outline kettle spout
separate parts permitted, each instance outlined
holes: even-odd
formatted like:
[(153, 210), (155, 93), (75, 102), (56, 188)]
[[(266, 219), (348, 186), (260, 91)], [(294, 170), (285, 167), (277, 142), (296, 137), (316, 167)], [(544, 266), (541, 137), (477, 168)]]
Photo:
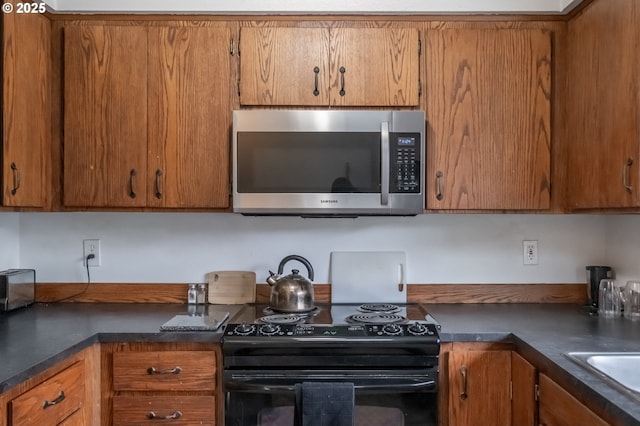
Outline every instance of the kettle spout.
[(281, 277), (270, 270), (269, 271), (270, 275), (266, 280), (267, 284), (268, 284), (271, 286), (275, 285), (278, 280)]

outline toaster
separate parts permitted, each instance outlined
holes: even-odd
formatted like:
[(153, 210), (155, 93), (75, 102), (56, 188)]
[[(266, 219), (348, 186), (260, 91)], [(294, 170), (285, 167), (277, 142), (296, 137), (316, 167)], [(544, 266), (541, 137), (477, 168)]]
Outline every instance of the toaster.
[(0, 312), (5, 311), (9, 311), (18, 308), (27, 306), (33, 303), (35, 298), (35, 269), (10, 269), (8, 270), (0, 271)]

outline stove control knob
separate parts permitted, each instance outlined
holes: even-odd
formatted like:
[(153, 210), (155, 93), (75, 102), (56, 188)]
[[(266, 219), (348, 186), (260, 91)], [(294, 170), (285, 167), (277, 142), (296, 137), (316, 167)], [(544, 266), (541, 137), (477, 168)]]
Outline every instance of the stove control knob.
[(264, 325), (260, 327), (260, 333), (268, 336), (273, 335), (279, 332), (281, 328), (277, 325), (271, 324), (270, 323)]
[(424, 335), (427, 331), (427, 327), (423, 324), (421, 324), (417, 322), (414, 323), (408, 326), (408, 330), (411, 334), (416, 335)]
[(402, 329), (399, 325), (395, 324), (388, 324), (383, 327), (382, 330), (384, 334), (391, 335), (397, 335), (401, 334), (402, 330)]
[(245, 336), (250, 334), (255, 330), (255, 326), (251, 324), (244, 323), (239, 325), (233, 330), (239, 335), (241, 335)]

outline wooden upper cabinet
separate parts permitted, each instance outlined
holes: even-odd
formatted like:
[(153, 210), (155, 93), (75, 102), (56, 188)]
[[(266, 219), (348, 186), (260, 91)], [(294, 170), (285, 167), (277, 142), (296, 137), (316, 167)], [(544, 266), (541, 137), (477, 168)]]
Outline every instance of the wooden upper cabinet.
[(240, 102), (244, 105), (289, 106), (417, 106), (419, 102), (419, 31), (415, 28), (293, 28), (271, 27), (246, 27), (241, 30)]
[(230, 144), (232, 68), (230, 57), (231, 30), (225, 26), (129, 26), (84, 25), (65, 27), (64, 206), (87, 207), (221, 208), (229, 207), (229, 152)]
[(476, 425), (511, 426), (511, 405), (510, 392), (511, 370), (511, 351), (505, 350), (471, 350), (455, 350), (450, 353), (448, 369), (449, 377), (449, 426), (457, 426)]
[(4, 21), (3, 38), (3, 115), (2, 165), (2, 204), (6, 206), (39, 207), (45, 206), (47, 198), (45, 194), (46, 168), (51, 137), (51, 115), (49, 90), (51, 38), (49, 19), (37, 14), (11, 14), (7, 13), (0, 17)]
[(424, 64), (426, 79), (427, 146), (426, 197), (427, 209), (476, 209), (483, 210), (506, 209), (548, 209), (550, 202), (551, 87), (551, 42), (549, 33), (536, 29), (439, 29), (427, 31)]
[(240, 64), (240, 103), (246, 105), (329, 105), (329, 33), (327, 29), (317, 28), (246, 27), (241, 29), (240, 44), (241, 59)]
[(231, 107), (229, 102), (231, 86), (229, 45), (231, 36), (229, 29), (224, 27), (154, 27), (149, 29), (149, 112), (148, 174), (146, 180), (148, 184), (147, 201), (148, 206), (163, 207), (220, 208), (229, 206), (229, 166)]
[(406, 27), (402, 28), (335, 28), (330, 30), (331, 46), (331, 105), (338, 106), (417, 106), (419, 102), (419, 31), (415, 28)]
[(568, 88), (566, 131), (568, 143), (568, 166), (566, 194), (569, 208), (624, 208), (640, 206), (640, 64), (638, 52), (640, 48), (640, 4), (635, 0), (596, 0), (568, 23), (568, 68), (566, 84)]
[(65, 28), (64, 56), (65, 60), (64, 85), (64, 191), (63, 201), (65, 206), (116, 207), (144, 206), (146, 202), (147, 136), (147, 29), (139, 27), (88, 26), (69, 26)]

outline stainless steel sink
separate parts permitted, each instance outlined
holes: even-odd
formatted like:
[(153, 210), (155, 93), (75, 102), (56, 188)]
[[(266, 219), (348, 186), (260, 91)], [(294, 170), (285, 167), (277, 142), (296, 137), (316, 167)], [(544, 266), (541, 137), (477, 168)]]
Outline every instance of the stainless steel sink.
[(570, 352), (565, 355), (579, 364), (589, 369), (594, 370), (603, 375), (610, 380), (630, 391), (638, 398), (640, 398), (640, 352)]

